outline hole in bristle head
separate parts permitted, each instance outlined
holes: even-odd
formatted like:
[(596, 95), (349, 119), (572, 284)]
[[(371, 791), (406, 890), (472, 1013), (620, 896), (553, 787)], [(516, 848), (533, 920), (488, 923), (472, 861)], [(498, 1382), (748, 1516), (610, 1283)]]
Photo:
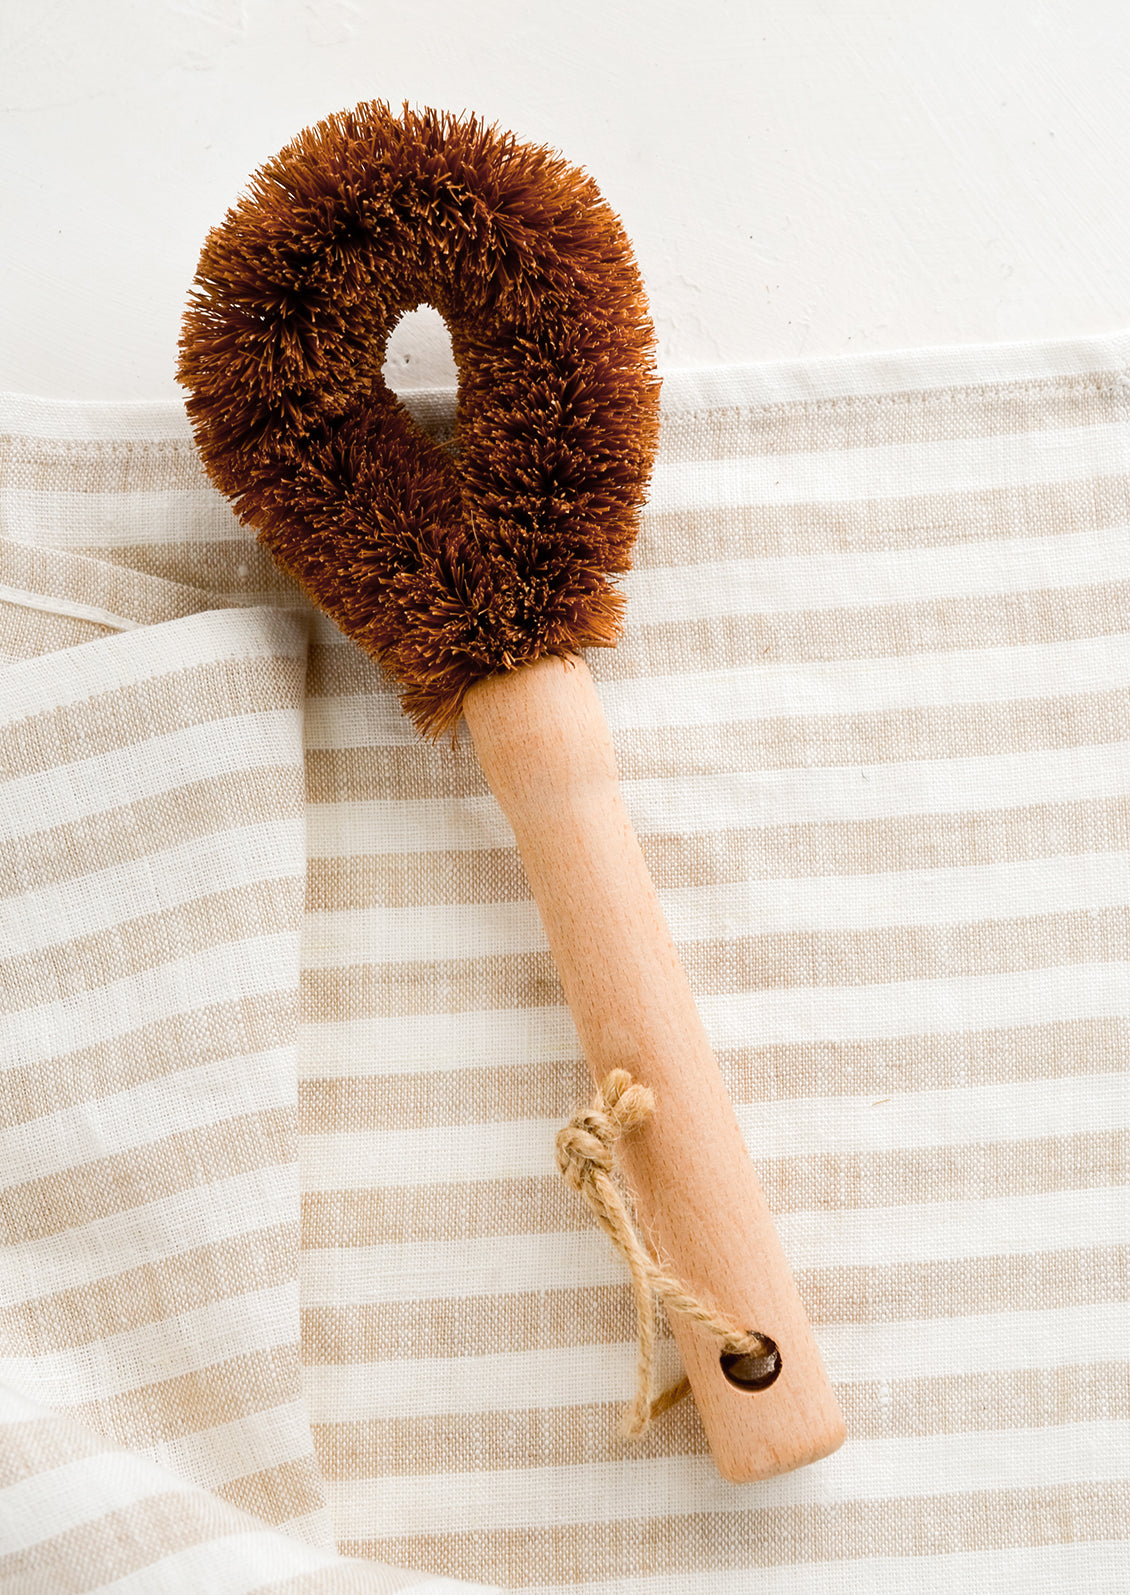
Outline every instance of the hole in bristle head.
[(455, 388), (459, 379), (448, 327), (440, 313), (430, 305), (421, 305), (402, 316), (393, 328), (386, 349), (382, 374), (387, 385), (398, 394), (420, 388)]
[(754, 1391), (765, 1389), (774, 1383), (781, 1370), (781, 1356), (775, 1343), (762, 1335), (765, 1349), (755, 1353), (729, 1353), (721, 1355), (720, 1364), (723, 1374), (729, 1382), (739, 1389)]

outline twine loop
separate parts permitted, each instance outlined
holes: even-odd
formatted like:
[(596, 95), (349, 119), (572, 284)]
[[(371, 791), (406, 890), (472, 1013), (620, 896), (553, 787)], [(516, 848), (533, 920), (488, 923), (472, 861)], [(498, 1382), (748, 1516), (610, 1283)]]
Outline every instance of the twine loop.
[(614, 1175), (616, 1146), (622, 1136), (641, 1126), (655, 1112), (654, 1094), (621, 1068), (607, 1074), (587, 1108), (579, 1111), (557, 1134), (557, 1164), (564, 1177), (584, 1196), (600, 1225), (626, 1259), (630, 1271), (637, 1318), (638, 1351), (636, 1392), (625, 1416), (624, 1430), (630, 1435), (640, 1435), (654, 1419), (690, 1393), (686, 1377), (652, 1398), (656, 1300), (662, 1301), (669, 1312), (679, 1312), (711, 1331), (719, 1339), (719, 1355), (765, 1356), (773, 1344), (729, 1319), (712, 1305), (699, 1299), (652, 1257), (639, 1236)]

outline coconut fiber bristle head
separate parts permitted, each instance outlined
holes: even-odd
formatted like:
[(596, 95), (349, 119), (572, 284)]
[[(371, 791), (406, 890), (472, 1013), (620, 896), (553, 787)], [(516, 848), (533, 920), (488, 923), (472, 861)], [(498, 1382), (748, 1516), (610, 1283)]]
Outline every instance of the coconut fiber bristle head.
[[(247, 192), (206, 240), (183, 326), (178, 370), (201, 455), (213, 479), (286, 570), (402, 686), (404, 706), (427, 735), (454, 727), (468, 686), (487, 675), (590, 645), (615, 642), (623, 604), (613, 579), (626, 569), (659, 433), (654, 335), (638, 270), (623, 228), (589, 177), (548, 149), (526, 144), (474, 118), (370, 102), (306, 129), (252, 178)], [(388, 339), (401, 314), (421, 304), (433, 305), (448, 323), (459, 380), (455, 437), (446, 447), (421, 433), (381, 376)]]

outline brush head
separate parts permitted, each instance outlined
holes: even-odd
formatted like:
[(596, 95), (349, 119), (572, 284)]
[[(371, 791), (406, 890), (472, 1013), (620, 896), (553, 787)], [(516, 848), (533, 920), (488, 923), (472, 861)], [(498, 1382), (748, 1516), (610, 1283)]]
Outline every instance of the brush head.
[[(659, 433), (653, 332), (637, 267), (623, 229), (590, 178), (547, 149), (529, 145), (476, 120), (370, 102), (308, 128), (252, 178), (248, 191), (206, 239), (183, 327), (178, 371), (201, 455), (214, 482), (308, 594), (402, 685), (404, 707), (427, 735), (454, 727), (467, 687), (486, 675), (617, 638), (623, 601), (610, 580), (626, 569)], [(399, 317), (422, 303), (436, 307), (449, 327), (459, 380), (455, 438), (443, 446), (420, 431), (381, 377), (388, 339)]]

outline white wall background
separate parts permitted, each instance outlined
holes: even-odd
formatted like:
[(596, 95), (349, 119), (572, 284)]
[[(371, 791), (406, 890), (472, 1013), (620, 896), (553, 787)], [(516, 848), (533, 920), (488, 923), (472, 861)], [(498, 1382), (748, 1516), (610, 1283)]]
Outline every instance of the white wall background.
[[(201, 242), (255, 168), (308, 123), (366, 97), (477, 112), (586, 166), (625, 221), (645, 273), (665, 368), (906, 346), (1062, 336), (1130, 327), (1130, 6), (1122, 0), (435, 0), (0, 0), (0, 388), (68, 397), (140, 398), (172, 395), (178, 322)], [(397, 335), (397, 385), (452, 380), (453, 368), (433, 321), (421, 315)]]

